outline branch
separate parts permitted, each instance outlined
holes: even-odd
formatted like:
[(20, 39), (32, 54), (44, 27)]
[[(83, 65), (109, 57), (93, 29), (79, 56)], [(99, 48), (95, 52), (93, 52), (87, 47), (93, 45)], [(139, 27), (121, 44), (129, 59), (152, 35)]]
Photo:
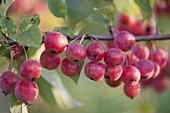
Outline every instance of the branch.
[[(163, 35), (149, 36), (136, 36), (136, 41), (143, 41), (158, 40), (169, 40), (170, 38), (170, 34), (165, 34), (167, 35)], [(114, 40), (114, 36), (105, 36), (90, 34), (85, 34), (87, 35), (83, 38), (87, 40), (88, 38), (88, 40), (94, 37), (95, 38), (99, 39), (100, 40)], [(6, 44), (11, 45), (17, 44), (18, 43), (13, 40), (14, 39), (9, 38), (9, 39), (2, 41), (0, 41), (0, 45)], [(72, 38), (68, 37), (67, 36), (68, 40), (72, 40), (76, 39), (76, 38), (80, 40), (84, 34), (82, 35), (74, 35)], [(44, 40), (44, 38), (41, 39)], [(41, 42), (44, 43), (44, 41)]]
[[(165, 34), (167, 35), (163, 35), (149, 36), (136, 36), (136, 41), (143, 41), (158, 40), (166, 40), (170, 39), (170, 34)], [(85, 39), (89, 39), (93, 37), (95, 37), (99, 39), (100, 40), (114, 40), (114, 36), (105, 36), (97, 35), (90, 34), (86, 35)], [(73, 38), (69, 39), (70, 40), (74, 40), (75, 38), (82, 39), (80, 38), (84, 35), (79, 35), (75, 36), (74, 34)]]

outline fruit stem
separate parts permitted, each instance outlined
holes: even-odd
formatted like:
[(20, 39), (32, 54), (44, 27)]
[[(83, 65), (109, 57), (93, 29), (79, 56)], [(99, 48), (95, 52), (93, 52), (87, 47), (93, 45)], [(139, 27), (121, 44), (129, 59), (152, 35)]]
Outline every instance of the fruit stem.
[(28, 55), (24, 46), (23, 48), (26, 60), (28, 60)]

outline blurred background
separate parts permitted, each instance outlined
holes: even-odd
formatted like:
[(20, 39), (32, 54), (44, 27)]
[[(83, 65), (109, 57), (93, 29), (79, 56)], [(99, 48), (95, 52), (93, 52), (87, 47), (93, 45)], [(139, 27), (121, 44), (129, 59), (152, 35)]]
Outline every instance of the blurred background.
[[(150, 88), (142, 88), (141, 94), (137, 97), (132, 100), (126, 96), (123, 91), (123, 85), (115, 88), (112, 88), (105, 84), (103, 80), (97, 83), (86, 78), (83, 71), (82, 72), (77, 86), (71, 79), (67, 77), (62, 74), (59, 67), (56, 71), (59, 73), (63, 83), (70, 94), (77, 100), (83, 103), (83, 106), (75, 108), (68, 110), (63, 110), (56, 106), (52, 106), (47, 104), (40, 96), (33, 104), (28, 107), (30, 113), (169, 113), (170, 111), (170, 89), (168, 83), (164, 92), (158, 92)], [(57, 18), (52, 15), (48, 9), (47, 5), (46, 0), (15, 0), (15, 1), (8, 11), (8, 15), (14, 18), (18, 24), (25, 15), (31, 15), (36, 13), (40, 15), (41, 23), (39, 27), (43, 32), (47, 31), (51, 31), (54, 27), (59, 26), (59, 27), (66, 26), (62, 18)], [(74, 28), (77, 22), (79, 22), (84, 19), (90, 14), (94, 12), (93, 9), (95, 7), (99, 8), (112, 3), (112, 2), (119, 1), (123, 5), (127, 5), (133, 0), (114, 0), (116, 1), (108, 0), (67, 0), (68, 6), (68, 14), (65, 20), (67, 26)], [(170, 12), (166, 11), (162, 11), (158, 9), (158, 13), (156, 13), (156, 17), (157, 24), (160, 29), (161, 33), (166, 34), (170, 34)], [(108, 29), (99, 24), (89, 23), (79, 34), (88, 33), (103, 35), (109, 35)], [(4, 95), (0, 92), (0, 113), (10, 113), (9, 109), (8, 104), (9, 97)], [(5, 69), (6, 71), (9, 63), (6, 58), (0, 58), (0, 73), (4, 72)], [(170, 40), (164, 41), (156, 41), (157, 47), (163, 47), (170, 48)], [(138, 9), (134, 10), (130, 4), (128, 10), (123, 10), (123, 13), (129, 14), (133, 16), (138, 13)], [(160, 7), (165, 7), (165, 2), (163, 3), (163, 0), (159, 3), (163, 4), (159, 6)], [(65, 54), (62, 54), (62, 60), (65, 56)]]

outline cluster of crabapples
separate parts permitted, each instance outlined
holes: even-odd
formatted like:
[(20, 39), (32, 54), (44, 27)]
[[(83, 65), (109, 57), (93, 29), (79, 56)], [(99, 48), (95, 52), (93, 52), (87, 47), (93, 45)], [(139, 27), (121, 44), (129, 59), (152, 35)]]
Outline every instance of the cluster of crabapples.
[[(81, 65), (84, 61), (86, 57), (90, 60), (85, 66), (84, 71), (86, 76), (90, 79), (95, 81), (99, 81), (105, 78), (105, 82), (111, 87), (115, 87), (119, 86), (123, 81), (124, 85), (124, 91), (127, 96), (131, 98), (135, 97), (141, 92), (141, 87), (140, 83), (144, 80), (149, 80), (155, 78), (159, 75), (161, 69), (162, 69), (166, 66), (168, 59), (167, 51), (163, 49), (149, 50), (146, 46), (139, 44), (134, 47), (135, 41), (135, 36), (127, 31), (121, 31), (115, 35), (114, 42), (117, 47), (110, 48), (106, 51), (98, 42), (92, 42), (86, 49), (81, 43), (75, 42), (71, 42), (73, 43), (68, 44), (68, 40), (66, 36), (59, 32), (50, 32), (46, 34), (44, 40), (45, 50), (41, 54), (40, 59), (40, 63), (34, 60), (27, 60), (21, 65), (20, 70), (20, 76), (10, 71), (7, 71), (3, 73), (0, 79), (0, 88), (5, 95), (9, 94), (13, 92), (17, 99), (24, 103), (28, 103), (33, 101), (38, 97), (39, 91), (36, 81), (41, 75), (42, 67), (43, 67), (49, 70), (53, 70), (61, 66), (61, 70), (66, 76), (71, 77), (76, 76), (81, 70)], [(16, 45), (11, 48), (15, 54), (13, 59), (17, 60), (22, 52), (24, 47), (20, 45)], [(66, 52), (66, 57), (61, 62), (60, 53)], [(101, 62), (102, 59), (104, 59), (104, 63)]]

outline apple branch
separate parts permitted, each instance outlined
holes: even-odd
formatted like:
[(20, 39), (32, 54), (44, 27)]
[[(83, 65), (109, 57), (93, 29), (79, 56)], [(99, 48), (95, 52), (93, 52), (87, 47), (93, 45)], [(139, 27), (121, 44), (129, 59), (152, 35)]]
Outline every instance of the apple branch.
[[(136, 36), (136, 40), (137, 42), (140, 41), (144, 41), (159, 40), (169, 40), (170, 38), (170, 34), (162, 34), (164, 35), (149, 36)], [(112, 40), (114, 40), (114, 36), (104, 36), (92, 34), (85, 34), (87, 35), (83, 38), (86, 40), (90, 40), (92, 38), (96, 38), (100, 40), (105, 40), (105, 41), (109, 40), (107, 41)], [(0, 41), (0, 45), (6, 44), (11, 45), (17, 44), (17, 42), (10, 38), (9, 38), (6, 40)], [(69, 41), (70, 40), (73, 40), (77, 38), (77, 39), (81, 39), (84, 34), (80, 35), (73, 35), (72, 39), (71, 37), (67, 37)], [(44, 40), (44, 38), (41, 39)], [(41, 42), (44, 43), (44, 41)]]

